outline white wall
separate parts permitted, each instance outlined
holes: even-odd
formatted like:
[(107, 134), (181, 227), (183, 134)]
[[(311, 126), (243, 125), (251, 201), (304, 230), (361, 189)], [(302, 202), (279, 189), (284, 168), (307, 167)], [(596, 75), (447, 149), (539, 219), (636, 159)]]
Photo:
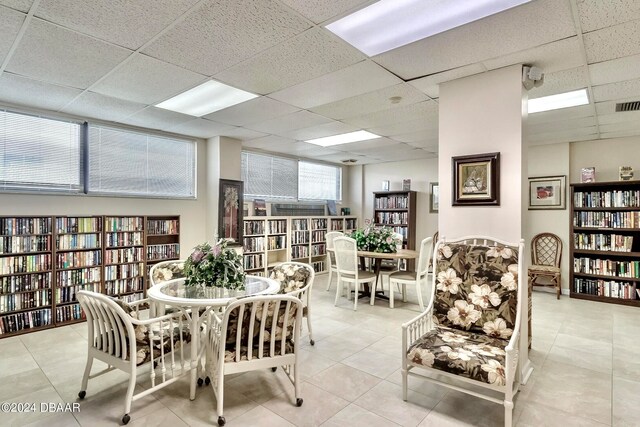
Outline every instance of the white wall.
[(570, 147), (570, 183), (580, 183), (581, 168), (594, 166), (596, 169), (596, 181), (602, 182), (619, 180), (619, 166), (631, 166), (634, 171), (634, 180), (640, 179), (640, 136), (598, 140), (572, 143)]

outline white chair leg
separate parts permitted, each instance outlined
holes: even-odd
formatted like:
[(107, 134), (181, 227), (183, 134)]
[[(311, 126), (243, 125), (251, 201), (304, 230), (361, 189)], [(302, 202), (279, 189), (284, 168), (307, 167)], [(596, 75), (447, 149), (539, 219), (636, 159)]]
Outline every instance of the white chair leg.
[(424, 306), (420, 281), (417, 281), (416, 284), (416, 290), (419, 304), (421, 312), (424, 312)]
[(408, 375), (407, 367), (403, 366), (401, 370), (402, 378), (402, 386), (403, 400), (407, 402), (408, 394)]
[(392, 310), (394, 307), (394, 296), (393, 283), (391, 280), (391, 278), (389, 278), (389, 306)]
[(342, 288), (342, 282), (340, 277), (338, 274), (337, 279), (336, 294), (334, 304), (334, 306), (337, 306), (338, 301)]
[(373, 306), (375, 305), (375, 299), (377, 287), (377, 279), (376, 282), (372, 282), (370, 286), (370, 296), (371, 294), (370, 301), (370, 305)]
[(330, 289), (332, 278), (332, 270), (331, 265), (329, 265), (328, 274), (328, 279), (326, 291), (329, 291)]
[(406, 288), (406, 284), (403, 283), (402, 286), (402, 294), (403, 302), (407, 302), (407, 295)]
[(220, 426), (220, 419), (224, 420), (223, 410), (224, 396), (224, 372), (220, 371), (218, 372), (217, 387), (216, 397), (217, 403), (217, 407), (218, 423)]
[(513, 423), (513, 409), (514, 405), (512, 401), (506, 401), (505, 399), (504, 403), (505, 411), (505, 427), (512, 427)]
[[(354, 311), (357, 311), (357, 306), (359, 294), (359, 289), (360, 285), (356, 282), (354, 282)], [(350, 289), (350, 283), (349, 285), (348, 292)]]
[(134, 368), (130, 374), (129, 384), (128, 387), (125, 399), (125, 417), (127, 417), (131, 410), (133, 394), (134, 394), (136, 381), (136, 369)]
[(309, 332), (309, 336), (310, 344), (314, 346), (314, 342), (312, 332), (312, 328), (310, 318), (310, 309), (308, 305), (307, 308), (306, 318), (307, 322), (307, 327)]
[(82, 394), (83, 395), (79, 397), (82, 399), (86, 393), (89, 378), (94, 358), (92, 356), (88, 356), (86, 365), (82, 381), (80, 394)]

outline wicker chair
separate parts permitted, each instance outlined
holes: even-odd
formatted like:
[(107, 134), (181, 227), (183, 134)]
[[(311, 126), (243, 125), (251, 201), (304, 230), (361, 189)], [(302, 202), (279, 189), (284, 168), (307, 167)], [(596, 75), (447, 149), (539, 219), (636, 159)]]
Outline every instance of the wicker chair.
[[(562, 254), (562, 242), (559, 236), (547, 232), (538, 234), (532, 239), (531, 245), (532, 265), (528, 268), (529, 286), (550, 286), (556, 288), (557, 299), (560, 299), (561, 289), (561, 274), (560, 265)], [(548, 280), (546, 283), (537, 283), (539, 278), (544, 278)]]
[(337, 275), (337, 267), (335, 259), (334, 246), (333, 242), (336, 237), (344, 236), (344, 233), (335, 231), (325, 233), (327, 257), (328, 275), (327, 286), (326, 291), (329, 291), (331, 285), (333, 272)]

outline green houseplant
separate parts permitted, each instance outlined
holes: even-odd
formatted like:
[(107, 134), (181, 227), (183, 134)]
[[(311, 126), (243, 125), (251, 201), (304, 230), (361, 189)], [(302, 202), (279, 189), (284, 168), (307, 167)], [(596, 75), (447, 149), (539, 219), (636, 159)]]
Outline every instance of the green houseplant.
[(184, 273), (186, 277), (186, 285), (193, 285), (231, 289), (244, 289), (245, 281), (245, 273), (243, 267), (243, 259), (241, 255), (231, 248), (227, 248), (227, 240), (221, 239), (214, 246), (207, 242), (196, 247), (184, 264)]
[(384, 226), (380, 227), (373, 226), (370, 220), (365, 220), (365, 226), (364, 228), (353, 231), (350, 236), (356, 240), (356, 243), (359, 250), (374, 252), (391, 253), (395, 253), (402, 241), (396, 237), (393, 229)]

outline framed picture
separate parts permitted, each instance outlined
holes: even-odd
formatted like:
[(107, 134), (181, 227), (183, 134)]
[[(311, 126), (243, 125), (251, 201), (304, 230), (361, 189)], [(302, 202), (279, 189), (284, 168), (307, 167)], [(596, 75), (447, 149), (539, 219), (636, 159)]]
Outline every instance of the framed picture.
[(433, 182), (431, 183), (430, 184), (430, 208), (429, 206), (430, 213), (438, 213), (439, 207), (439, 186), (438, 182)]
[(243, 220), (243, 212), (242, 208), (243, 198), (243, 181), (220, 179), (219, 190), (219, 212), (218, 233), (220, 238), (230, 239), (229, 245), (242, 246)]
[(499, 163), (500, 153), (487, 153), (482, 154), (452, 157), (453, 179), (453, 185), (452, 206), (479, 205), (491, 205), (500, 206), (499, 193)]
[(532, 177), (529, 178), (529, 210), (566, 209), (566, 175), (556, 176)]

